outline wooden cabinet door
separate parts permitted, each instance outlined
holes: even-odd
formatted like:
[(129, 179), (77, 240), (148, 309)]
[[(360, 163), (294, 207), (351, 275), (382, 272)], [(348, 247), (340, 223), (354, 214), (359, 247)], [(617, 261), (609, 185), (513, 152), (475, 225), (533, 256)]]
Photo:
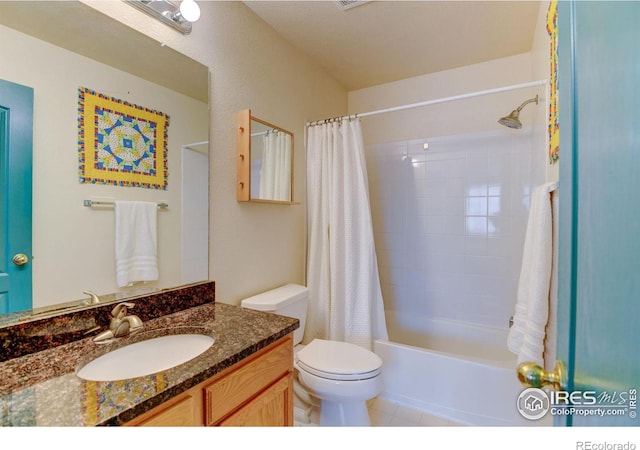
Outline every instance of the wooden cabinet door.
[(292, 395), (293, 389), (293, 374), (289, 373), (260, 394), (239, 410), (220, 423), (221, 426), (293, 426), (293, 421)]
[[(293, 357), (292, 338), (288, 336), (252, 356), (244, 363), (239, 364), (222, 373), (220, 377), (215, 377), (210, 384), (205, 387), (205, 425), (219, 425), (241, 408), (254, 401), (257, 396), (261, 396), (265, 391), (270, 389), (274, 383), (292, 373)], [(292, 396), (286, 398), (292, 402)]]

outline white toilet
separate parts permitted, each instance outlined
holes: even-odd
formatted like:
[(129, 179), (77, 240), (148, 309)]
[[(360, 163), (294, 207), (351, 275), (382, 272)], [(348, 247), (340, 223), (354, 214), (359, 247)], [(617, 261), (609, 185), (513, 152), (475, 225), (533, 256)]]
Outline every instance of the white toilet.
[(367, 410), (366, 401), (378, 395), (382, 390), (382, 360), (374, 353), (354, 344), (320, 339), (315, 339), (307, 345), (300, 345), (304, 332), (308, 301), (308, 289), (302, 285), (289, 284), (243, 300), (240, 305), (246, 308), (268, 312), (299, 319), (300, 327), (294, 333), (294, 365), (297, 375), (294, 388), (296, 394), (295, 411), (296, 423), (302, 425), (317, 421), (320, 426), (369, 426), (370, 422)]

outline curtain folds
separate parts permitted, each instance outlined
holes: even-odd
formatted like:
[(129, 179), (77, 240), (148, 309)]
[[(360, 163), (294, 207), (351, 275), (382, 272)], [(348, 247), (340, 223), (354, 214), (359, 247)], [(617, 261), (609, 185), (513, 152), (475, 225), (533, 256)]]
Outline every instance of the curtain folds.
[(344, 120), (338, 122), (324, 123), (309, 127), (307, 139), (308, 259), (307, 281), (309, 289), (309, 307), (304, 342), (309, 342), (314, 338), (328, 339), (353, 343), (372, 350), (373, 339), (388, 339), (374, 242), (363, 139), (360, 120)]
[(289, 134), (276, 131), (268, 132), (264, 137), (264, 146), (263, 159), (260, 177), (260, 181), (259, 198), (284, 201), (290, 201), (291, 199), (291, 137)]

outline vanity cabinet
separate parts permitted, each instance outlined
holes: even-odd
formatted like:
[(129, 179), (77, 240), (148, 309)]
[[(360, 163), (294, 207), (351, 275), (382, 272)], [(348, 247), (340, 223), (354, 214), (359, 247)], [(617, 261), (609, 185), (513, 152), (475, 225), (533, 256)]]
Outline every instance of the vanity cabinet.
[(132, 426), (293, 426), (293, 343), (292, 336), (288, 335), (183, 393), (130, 421), (125, 425)]
[(192, 388), (192, 389), (161, 405), (153, 409), (141, 416), (126, 424), (128, 426), (156, 426), (160, 427), (167, 426), (200, 426), (203, 424), (202, 419), (202, 402), (198, 395), (199, 388)]

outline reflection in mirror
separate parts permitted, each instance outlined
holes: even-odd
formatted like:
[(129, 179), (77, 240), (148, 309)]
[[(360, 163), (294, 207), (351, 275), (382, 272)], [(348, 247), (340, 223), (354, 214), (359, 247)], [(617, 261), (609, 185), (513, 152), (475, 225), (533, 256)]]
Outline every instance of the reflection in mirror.
[(238, 201), (245, 201), (292, 204), (293, 200), (293, 133), (251, 115), (250, 109), (238, 112)]
[[(110, 18), (82, 2), (59, 1), (0, 1), (0, 53), (9, 64), (0, 64), (0, 79), (34, 88), (33, 177), (33, 219), (32, 238), (33, 298), (31, 303), (33, 310), (54, 310), (61, 304), (81, 305), (90, 298), (84, 291), (92, 291), (106, 302), (208, 279), (208, 219), (209, 115), (208, 100), (209, 76), (207, 67)], [(85, 87), (132, 104), (166, 113), (170, 118), (167, 139), (167, 189), (160, 189), (79, 182), (78, 115), (78, 89)], [(158, 281), (118, 289), (116, 283), (114, 253), (114, 207), (108, 205), (120, 200), (166, 203), (168, 208), (158, 211)], [(108, 206), (84, 207), (84, 200), (104, 201)], [(197, 167), (200, 171), (192, 173), (190, 167)]]
[(290, 201), (291, 197), (291, 134), (266, 125), (254, 118), (251, 123), (251, 197), (255, 199)]

